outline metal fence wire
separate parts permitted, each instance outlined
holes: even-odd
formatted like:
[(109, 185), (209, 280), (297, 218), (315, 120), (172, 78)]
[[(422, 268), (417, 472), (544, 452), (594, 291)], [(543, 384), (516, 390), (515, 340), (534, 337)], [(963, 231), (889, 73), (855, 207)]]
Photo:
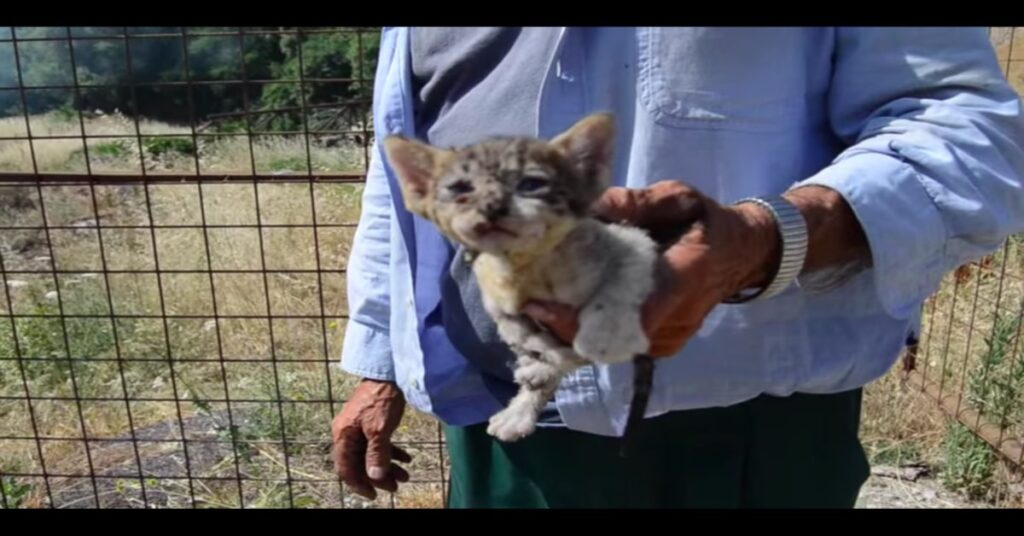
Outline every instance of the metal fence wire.
[[(395, 439), (414, 456), (410, 484), (370, 502), (345, 491), (330, 467), (328, 425), (354, 385), (336, 366), (346, 321), (345, 263), (355, 227), (372, 136), (370, 105), (379, 31), (375, 28), (12, 28), (0, 29), (0, 381), (0, 504), (5, 508), (231, 508), (442, 507), (446, 489), (446, 464), (441, 427), (432, 419), (409, 411)], [(904, 357), (905, 372), (924, 393), (1018, 465), (1022, 462), (1021, 436), (1024, 423), (1024, 348), (1019, 344), (1024, 297), (1024, 239), (1015, 236), (996, 254), (957, 270), (926, 306), (921, 340)], [(1013, 28), (993, 28), (990, 35), (1010, 79), (1021, 89), (1024, 60)]]

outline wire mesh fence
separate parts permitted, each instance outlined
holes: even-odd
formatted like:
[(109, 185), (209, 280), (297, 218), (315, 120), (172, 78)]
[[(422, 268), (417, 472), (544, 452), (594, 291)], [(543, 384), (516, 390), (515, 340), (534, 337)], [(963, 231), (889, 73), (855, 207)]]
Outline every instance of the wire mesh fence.
[[(372, 140), (370, 100), (379, 32), (372, 28), (0, 28), (0, 359), (0, 503), (4, 508), (273, 507), (440, 507), (446, 490), (446, 462), (438, 423), (409, 411), (395, 439), (414, 456), (411, 483), (370, 502), (346, 492), (330, 469), (328, 426), (354, 384), (336, 368), (346, 320), (345, 263), (359, 213), (361, 188)], [(905, 361), (922, 391), (1019, 465), (1024, 414), (1024, 345), (1019, 344), (1024, 286), (1024, 239), (1015, 236), (996, 254), (957, 271), (925, 307), (921, 342)], [(1024, 88), (1024, 55), (1015, 28), (994, 28), (991, 37), (1008, 75), (1018, 89)]]
[(353, 384), (335, 368), (346, 319), (345, 261), (356, 222), (370, 136), (369, 95), (379, 32), (370, 28), (18, 28), (0, 31), (0, 78), (0, 205), (0, 269), (4, 284), (0, 313), (0, 497), (5, 507), (297, 507), (440, 506), (444, 490), (444, 462), (437, 423), (411, 415), (396, 438), (414, 457), (411, 483), (397, 494), (370, 502), (346, 494), (329, 465), (329, 423)]

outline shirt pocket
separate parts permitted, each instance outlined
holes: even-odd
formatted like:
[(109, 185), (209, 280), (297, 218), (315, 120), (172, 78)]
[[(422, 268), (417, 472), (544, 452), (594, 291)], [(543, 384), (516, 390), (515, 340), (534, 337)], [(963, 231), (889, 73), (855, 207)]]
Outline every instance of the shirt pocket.
[(822, 107), (823, 99), (810, 97), (808, 89), (808, 65), (821, 51), (814, 51), (801, 29), (771, 28), (652, 28), (638, 29), (638, 89), (641, 103), (659, 125), (680, 128), (768, 131), (799, 127), (825, 114), (815, 112), (815, 105)]

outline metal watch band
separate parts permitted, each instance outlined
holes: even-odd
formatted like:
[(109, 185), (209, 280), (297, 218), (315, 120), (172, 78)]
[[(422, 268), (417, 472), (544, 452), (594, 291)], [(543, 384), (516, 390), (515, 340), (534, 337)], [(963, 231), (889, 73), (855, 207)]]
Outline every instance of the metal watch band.
[(728, 300), (732, 303), (738, 303), (773, 297), (783, 292), (797, 279), (803, 269), (808, 243), (808, 234), (805, 221), (802, 215), (796, 207), (782, 197), (760, 198), (753, 197), (739, 200), (734, 205), (745, 203), (754, 203), (767, 209), (773, 216), (777, 224), (781, 238), (781, 257), (779, 265), (773, 279), (768, 285), (751, 296)]

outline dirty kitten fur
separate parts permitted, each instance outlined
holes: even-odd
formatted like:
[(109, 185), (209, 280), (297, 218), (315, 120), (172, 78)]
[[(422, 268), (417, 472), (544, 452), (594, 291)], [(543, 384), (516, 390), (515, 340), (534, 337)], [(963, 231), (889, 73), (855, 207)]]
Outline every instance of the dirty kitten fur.
[[(394, 135), (383, 140), (384, 151), (401, 184), (404, 201), (409, 210), (433, 222), (447, 236), (475, 254), (473, 266), (487, 312), (496, 322), (499, 334), (517, 356), (515, 379), (520, 389), (506, 408), (491, 418), (487, 432), (503, 441), (514, 441), (533, 432), (539, 414), (565, 375), (588, 362), (606, 364), (625, 363), (648, 350), (649, 343), (641, 324), (641, 307), (654, 287), (654, 270), (657, 246), (641, 229), (600, 222), (589, 216), (588, 209), (611, 184), (614, 121), (608, 114), (593, 114), (550, 141), (523, 137), (490, 139), (458, 150), (441, 149)], [(579, 310), (579, 331), (570, 348), (520, 312), (530, 300), (557, 301)]]

